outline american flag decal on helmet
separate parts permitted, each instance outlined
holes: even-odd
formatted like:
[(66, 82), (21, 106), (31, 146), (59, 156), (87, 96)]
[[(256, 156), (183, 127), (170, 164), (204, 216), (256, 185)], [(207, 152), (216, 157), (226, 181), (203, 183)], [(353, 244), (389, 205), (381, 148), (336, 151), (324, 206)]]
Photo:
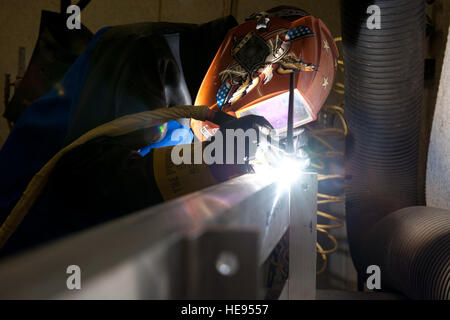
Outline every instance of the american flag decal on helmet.
[(217, 104), (220, 109), (222, 108), (222, 106), (225, 102), (229, 92), (230, 92), (231, 87), (228, 81), (225, 81), (221, 86), (218, 91), (216, 97)]
[(284, 38), (285, 41), (294, 41), (304, 37), (314, 36), (314, 34), (308, 27), (304, 26), (299, 26), (292, 29), (288, 30)]

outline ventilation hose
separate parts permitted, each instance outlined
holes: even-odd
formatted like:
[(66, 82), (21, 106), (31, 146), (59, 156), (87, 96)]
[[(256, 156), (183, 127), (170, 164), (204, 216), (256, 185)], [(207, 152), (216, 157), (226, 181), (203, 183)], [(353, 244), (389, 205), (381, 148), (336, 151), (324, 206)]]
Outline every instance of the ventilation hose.
[[(433, 209), (431, 214), (424, 209), (399, 209), (417, 205), (423, 191), (418, 188), (418, 166), (420, 122), (423, 86), (425, 23), (425, 0), (343, 0), (341, 5), (343, 36), (343, 53), (345, 69), (345, 116), (349, 131), (346, 146), (346, 221), (351, 255), (359, 276), (359, 284), (363, 283), (368, 265), (380, 265), (383, 290), (388, 288), (399, 291), (410, 298), (448, 298), (449, 284), (449, 215)], [(380, 29), (368, 29), (367, 19), (377, 13), (368, 9), (372, 4), (380, 8)]]
[(370, 254), (366, 257), (367, 265), (379, 265), (381, 273), (381, 286), (383, 290), (389, 289), (401, 292), (411, 299), (429, 299), (450, 300), (450, 211), (429, 207), (416, 206), (402, 209), (392, 213), (383, 218), (371, 229), (367, 239), (366, 247), (370, 250)]

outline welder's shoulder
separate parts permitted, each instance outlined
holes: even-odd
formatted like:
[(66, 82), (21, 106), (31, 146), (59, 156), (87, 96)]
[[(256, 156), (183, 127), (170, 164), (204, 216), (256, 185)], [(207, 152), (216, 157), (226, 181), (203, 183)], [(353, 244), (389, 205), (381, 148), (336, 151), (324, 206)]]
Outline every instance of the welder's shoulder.
[(69, 206), (87, 213), (93, 212), (97, 215), (106, 215), (111, 217), (135, 211), (163, 201), (154, 181), (152, 152), (142, 157), (133, 147), (128, 140), (121, 137), (99, 137), (71, 150), (63, 156), (57, 164), (50, 179), (54, 191), (54, 195)]
[(93, 168), (101, 163), (104, 167), (107, 162), (115, 162), (119, 159), (129, 157), (133, 151), (128, 147), (121, 143), (117, 138), (111, 137), (98, 137), (72, 149), (65, 154), (58, 162), (53, 172), (53, 175), (62, 174), (61, 170), (79, 174)]
[(95, 199), (98, 193), (107, 194), (106, 190), (114, 185), (113, 181), (118, 179), (121, 172), (123, 172), (128, 160), (135, 155), (140, 155), (122, 143), (117, 138), (109, 137), (98, 137), (79, 146), (69, 151), (59, 160), (54, 169), (50, 178), (53, 185), (57, 186), (58, 196), (67, 199), (69, 203), (73, 203), (75, 199), (83, 200), (91, 197)]

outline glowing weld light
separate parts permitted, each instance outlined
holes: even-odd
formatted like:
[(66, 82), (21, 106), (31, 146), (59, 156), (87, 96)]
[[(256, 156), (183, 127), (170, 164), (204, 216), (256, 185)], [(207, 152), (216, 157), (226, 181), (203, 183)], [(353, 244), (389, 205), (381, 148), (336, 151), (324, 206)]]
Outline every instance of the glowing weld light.
[(297, 159), (291, 158), (286, 158), (281, 161), (279, 168), (275, 168), (275, 171), (277, 171), (277, 179), (278, 183), (284, 186), (288, 187), (297, 180), (301, 175), (304, 170), (307, 166), (306, 160)]
[[(276, 181), (280, 189), (285, 189), (290, 187), (301, 175), (308, 166), (310, 162), (306, 159), (301, 159), (293, 157), (287, 156), (283, 156), (278, 163), (268, 163), (263, 161), (253, 164), (254, 169), (256, 174), (267, 177), (269, 179)], [(258, 160), (258, 153), (256, 157)]]

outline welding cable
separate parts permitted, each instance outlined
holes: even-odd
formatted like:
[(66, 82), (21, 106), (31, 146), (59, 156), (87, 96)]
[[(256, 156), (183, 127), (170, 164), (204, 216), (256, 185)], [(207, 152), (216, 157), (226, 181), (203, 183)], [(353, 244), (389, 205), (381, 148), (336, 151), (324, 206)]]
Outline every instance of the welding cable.
[[(340, 228), (344, 226), (344, 222), (340, 219), (329, 213), (317, 209), (317, 215), (327, 219), (335, 223), (329, 224), (317, 224), (317, 231), (322, 233), (326, 235), (329, 240), (333, 243), (332, 249), (325, 249), (318, 243), (316, 243), (317, 252), (320, 256), (322, 260), (322, 267), (316, 272), (319, 274), (325, 271), (327, 266), (327, 255), (337, 251), (338, 249), (338, 242), (334, 236), (328, 232), (330, 231), (328, 230)], [(330, 195), (322, 193), (317, 193), (318, 198), (317, 202), (318, 206), (325, 204), (332, 203), (341, 203), (345, 201), (344, 197)], [(318, 181), (321, 181), (333, 179), (342, 179), (345, 177), (343, 175), (335, 174), (318, 174)], [(337, 152), (334, 154), (342, 154)], [(328, 143), (325, 145), (329, 145)]]
[(319, 243), (317, 241), (316, 243), (317, 253), (319, 253), (322, 259), (322, 264), (320, 269), (316, 271), (316, 274), (320, 274), (326, 270), (327, 264), (327, 258), (326, 254), (323, 253), (323, 249)]
[[(333, 247), (330, 249), (325, 249), (318, 243), (316, 244), (317, 252), (320, 256), (322, 260), (321, 268), (317, 271), (317, 275), (325, 271), (328, 263), (327, 255), (337, 251), (338, 247), (338, 242), (334, 236), (330, 234), (328, 230), (340, 228), (344, 226), (344, 221), (329, 213), (319, 210), (318, 209), (317, 215), (325, 218), (336, 223), (330, 224), (317, 224), (317, 231), (326, 235), (329, 240), (333, 243)], [(343, 156), (343, 152), (337, 151), (331, 144), (327, 142), (325, 138), (320, 137), (320, 133), (321, 135), (332, 133), (340, 134), (346, 136), (348, 131), (343, 117), (338, 117), (341, 121), (343, 129), (334, 128), (316, 129), (307, 128), (311, 133), (311, 137), (322, 144), (329, 151), (315, 152), (311, 152), (313, 156), (316, 156), (315, 160), (321, 160), (318, 158), (333, 158), (339, 156)], [(330, 203), (339, 203), (344, 202), (345, 198), (341, 197), (322, 193), (318, 193), (318, 206)], [(334, 174), (318, 174), (318, 181), (321, 181), (333, 179), (343, 179), (344, 175)], [(340, 106), (339, 108), (324, 108), (324, 112), (327, 112), (341, 114)], [(319, 169), (324, 170), (325, 164), (322, 162)]]
[(317, 224), (317, 228), (326, 229), (335, 229), (340, 228), (344, 226), (344, 224), (342, 220), (336, 217), (325, 212), (321, 211), (318, 210), (317, 213), (318, 216), (321, 216), (326, 218), (337, 222), (337, 224), (326, 225), (324, 224)]
[(333, 88), (333, 91), (339, 94), (343, 94), (346, 92), (342, 89), (344, 89), (344, 84), (340, 82), (338, 82), (334, 85), (338, 88)]
[[(340, 128), (335, 126), (328, 128), (314, 128), (308, 125), (306, 128), (308, 130), (310, 137), (316, 141), (323, 147), (321, 151), (308, 150), (312, 160), (311, 166), (319, 170), (318, 181), (322, 181), (334, 179), (344, 179), (344, 175), (325, 172), (326, 166), (324, 159), (331, 159), (344, 156), (344, 152), (336, 150), (329, 141), (327, 137), (332, 135), (346, 137), (348, 133), (348, 128), (344, 116), (344, 102), (339, 105), (327, 105), (322, 108), (322, 112), (336, 116), (340, 123)], [(324, 248), (320, 243), (316, 243), (317, 252), (322, 261), (321, 267), (317, 271), (317, 275), (323, 272), (327, 269), (328, 260), (327, 255), (337, 251), (338, 249), (338, 240), (328, 231), (340, 228), (344, 226), (344, 221), (329, 213), (317, 209), (317, 215), (329, 220), (330, 224), (317, 224), (317, 231), (324, 234), (329, 239), (332, 244), (331, 248)], [(318, 206), (333, 203), (341, 203), (345, 201), (344, 197), (326, 194), (322, 193), (318, 193)], [(332, 92), (342, 95), (345, 94), (345, 89), (344, 84), (340, 82), (336, 82)], [(337, 67), (339, 71), (344, 72), (343, 61), (338, 59)], [(342, 37), (338, 37), (333, 40), (337, 42), (342, 41)]]
[[(344, 61), (341, 59), (337, 59), (337, 62), (338, 66), (337, 64), (338, 69), (342, 72), (344, 72)], [(340, 42), (342, 42), (342, 37), (335, 37), (334, 39), (335, 43)]]
[(212, 111), (206, 106), (176, 106), (169, 108), (164, 108), (127, 115), (104, 124), (89, 131), (81, 136), (69, 145), (63, 148), (46, 163), (34, 176), (29, 183), (23, 194), (9, 215), (4, 222), (0, 229), (0, 250), (6, 242), (18, 227), (24, 218), (44, 189), (49, 179), (51, 173), (59, 159), (69, 151), (95, 138), (102, 136), (107, 136), (114, 137), (124, 135), (139, 130), (149, 128), (160, 125), (169, 121), (181, 118), (191, 118), (202, 121), (213, 120), (216, 113)]

